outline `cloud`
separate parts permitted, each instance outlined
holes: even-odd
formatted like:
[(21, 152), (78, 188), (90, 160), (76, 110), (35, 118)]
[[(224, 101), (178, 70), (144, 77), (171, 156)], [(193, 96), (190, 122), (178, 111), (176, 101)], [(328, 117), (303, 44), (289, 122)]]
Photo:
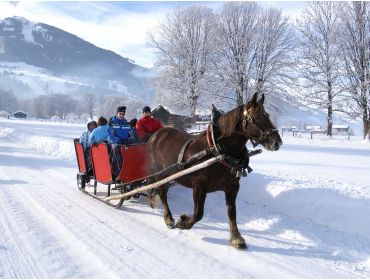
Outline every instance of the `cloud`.
[(141, 11), (132, 9), (130, 2), (31, 2), (21, 1), (18, 5), (14, 6), (7, 2), (0, 2), (0, 18), (12, 16), (20, 16), (36, 22), (42, 22), (57, 27), (73, 34), (102, 48), (111, 50), (125, 57), (133, 59), (136, 63), (145, 67), (151, 67), (153, 63), (150, 49), (146, 47), (145, 37), (147, 29), (156, 25), (165, 15), (168, 9), (148, 10)]

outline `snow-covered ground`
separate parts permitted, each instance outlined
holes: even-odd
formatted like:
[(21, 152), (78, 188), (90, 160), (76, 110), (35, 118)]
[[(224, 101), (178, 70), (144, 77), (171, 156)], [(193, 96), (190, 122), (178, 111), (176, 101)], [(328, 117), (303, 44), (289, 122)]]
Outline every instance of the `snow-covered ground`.
[[(161, 208), (152, 210), (144, 197), (126, 202), (122, 208), (117, 210), (78, 191), (75, 179), (77, 171), (72, 138), (78, 137), (84, 129), (83, 125), (54, 124), (0, 119), (0, 278), (370, 278), (370, 143), (354, 138), (349, 141), (343, 139), (309, 139), (284, 136), (284, 144), (280, 151), (263, 153), (251, 159), (251, 165), (254, 171), (241, 181), (241, 188), (237, 201), (238, 225), (249, 247), (247, 251), (240, 251), (228, 246), (229, 230), (223, 193), (216, 192), (207, 196), (204, 218), (188, 231), (168, 230), (163, 220)], [(179, 186), (173, 186), (169, 192), (169, 201), (172, 212), (177, 219), (182, 213), (191, 213), (193, 209), (191, 191)]]

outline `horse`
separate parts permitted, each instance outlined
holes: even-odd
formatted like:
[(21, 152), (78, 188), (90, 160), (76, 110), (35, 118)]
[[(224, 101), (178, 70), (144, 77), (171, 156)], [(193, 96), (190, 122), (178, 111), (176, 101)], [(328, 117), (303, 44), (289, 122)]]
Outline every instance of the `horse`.
[(251, 99), (245, 104), (240, 105), (225, 114), (218, 113), (217, 109), (213, 105), (213, 119), (207, 130), (197, 135), (193, 135), (181, 130), (169, 127), (162, 128), (153, 134), (147, 144), (151, 160), (151, 167), (153, 172), (157, 172), (179, 161), (187, 160), (193, 155), (205, 150), (209, 151), (206, 156), (207, 160), (216, 154), (222, 154), (226, 156), (224, 160), (190, 174), (186, 175), (175, 180), (180, 185), (193, 189), (194, 210), (192, 215), (183, 214), (177, 222), (173, 218), (167, 200), (168, 186), (164, 185), (160, 186), (157, 191), (163, 206), (163, 215), (166, 225), (170, 228), (191, 229), (194, 224), (202, 219), (204, 210), (204, 205), (207, 193), (218, 191), (224, 191), (226, 201), (230, 232), (230, 243), (233, 247), (246, 250), (247, 246), (237, 227), (236, 216), (236, 199), (239, 189), (240, 174), (248, 167), (249, 158), (246, 144), (249, 139), (255, 146), (261, 144), (266, 150), (276, 151), (282, 146), (282, 140), (276, 128), (273, 124), (263, 106), (265, 98), (263, 93), (259, 99), (256, 92)]

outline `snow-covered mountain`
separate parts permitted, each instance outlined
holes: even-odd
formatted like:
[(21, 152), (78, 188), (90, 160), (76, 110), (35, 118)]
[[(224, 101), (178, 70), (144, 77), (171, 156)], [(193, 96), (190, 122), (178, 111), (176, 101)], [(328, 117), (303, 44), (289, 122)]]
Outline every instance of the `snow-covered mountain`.
[(107, 94), (124, 94), (134, 97), (139, 97), (146, 100), (153, 100), (154, 92), (147, 81), (150, 71), (111, 51), (100, 48), (74, 35), (52, 26), (42, 23), (35, 23), (20, 17), (13, 17), (0, 20), (0, 85), (14, 91), (17, 96), (24, 98), (45, 93), (55, 92), (76, 94), (86, 92), (94, 92), (100, 95)]

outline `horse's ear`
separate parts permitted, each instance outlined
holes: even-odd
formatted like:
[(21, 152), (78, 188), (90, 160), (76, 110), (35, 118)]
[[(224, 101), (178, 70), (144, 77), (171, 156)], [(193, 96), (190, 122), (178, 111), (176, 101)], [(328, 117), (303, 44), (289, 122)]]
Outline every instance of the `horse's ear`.
[(250, 102), (253, 107), (256, 107), (257, 106), (257, 102), (258, 92), (256, 92), (252, 97)]
[(258, 101), (259, 104), (262, 105), (263, 105), (265, 100), (265, 96), (263, 93)]
[(221, 113), (214, 105), (213, 103), (212, 106), (211, 119), (213, 123), (217, 123), (217, 122), (219, 118), (222, 114)]

